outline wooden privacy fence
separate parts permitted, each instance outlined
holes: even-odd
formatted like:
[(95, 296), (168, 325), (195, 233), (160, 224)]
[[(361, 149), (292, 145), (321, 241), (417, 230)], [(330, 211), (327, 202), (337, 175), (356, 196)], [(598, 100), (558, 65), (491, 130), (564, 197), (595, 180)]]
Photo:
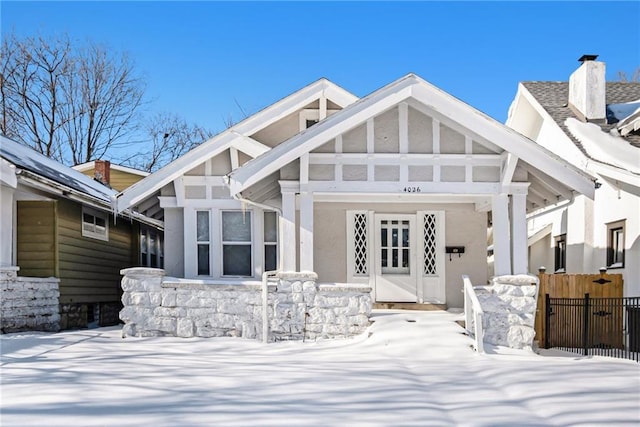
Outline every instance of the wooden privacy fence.
[[(589, 294), (590, 298), (623, 298), (623, 279), (621, 274), (551, 274), (539, 273), (540, 286), (535, 323), (535, 339), (540, 347), (544, 346), (546, 337), (545, 322), (546, 304), (545, 295), (549, 294), (550, 298), (584, 298), (585, 294)], [(621, 324), (623, 319), (619, 319)]]

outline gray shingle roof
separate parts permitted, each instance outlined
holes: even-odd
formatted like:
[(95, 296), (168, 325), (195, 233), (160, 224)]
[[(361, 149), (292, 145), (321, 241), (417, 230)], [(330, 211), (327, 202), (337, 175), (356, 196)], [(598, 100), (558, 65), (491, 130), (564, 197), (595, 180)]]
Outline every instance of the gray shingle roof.
[[(559, 126), (583, 152), (583, 153), (589, 157), (581, 143), (568, 130), (565, 124), (565, 120), (570, 117), (579, 119), (568, 106), (568, 96), (569, 82), (563, 82), (528, 81), (521, 83), (547, 112)], [(606, 104), (614, 104), (631, 102), (640, 99), (640, 82), (606, 82)], [(640, 148), (640, 135), (636, 134), (632, 134), (624, 138), (634, 146)], [(605, 124), (600, 126), (606, 133), (615, 126)]]

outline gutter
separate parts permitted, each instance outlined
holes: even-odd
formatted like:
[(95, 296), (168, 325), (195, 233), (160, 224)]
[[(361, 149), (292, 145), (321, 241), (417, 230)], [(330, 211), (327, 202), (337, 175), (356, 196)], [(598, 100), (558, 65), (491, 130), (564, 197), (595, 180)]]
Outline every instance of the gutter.
[[(27, 185), (50, 193), (52, 192), (66, 198), (91, 207), (107, 212), (114, 213), (114, 222), (118, 215), (113, 212), (113, 195), (110, 201), (105, 200), (71, 188), (57, 182), (23, 169), (17, 169), (16, 174), (21, 182)], [(125, 209), (126, 214), (131, 218), (135, 219), (140, 222), (162, 229), (165, 227), (162, 222)], [(125, 217), (121, 212), (120, 217)]]

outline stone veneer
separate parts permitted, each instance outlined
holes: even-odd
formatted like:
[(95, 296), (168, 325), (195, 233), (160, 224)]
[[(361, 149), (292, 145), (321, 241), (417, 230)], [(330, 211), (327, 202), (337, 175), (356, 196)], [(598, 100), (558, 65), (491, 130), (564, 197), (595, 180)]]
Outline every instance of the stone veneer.
[[(224, 336), (263, 339), (263, 295), (262, 284), (257, 282), (249, 283), (227, 284), (214, 281), (180, 279), (164, 277), (164, 269), (131, 268), (122, 270), (123, 307), (119, 317), (124, 322), (123, 335), (138, 336), (217, 337)], [(275, 280), (269, 282), (267, 291), (268, 341), (350, 337), (360, 334), (370, 325), (369, 317), (372, 307), (370, 287), (358, 285), (318, 285), (316, 273), (280, 272)]]
[(483, 318), (484, 342), (490, 344), (506, 346), (519, 349), (532, 347), (535, 334), (534, 326), (537, 304), (539, 281), (537, 277), (523, 274), (519, 275), (498, 276), (493, 278), (490, 286), (476, 287), (476, 293), (482, 309), (484, 313)]
[(0, 332), (5, 333), (28, 331), (40, 331), (55, 332), (60, 329), (59, 300), (59, 279), (53, 278), (34, 278), (16, 276), (20, 267), (0, 267), (0, 274)]

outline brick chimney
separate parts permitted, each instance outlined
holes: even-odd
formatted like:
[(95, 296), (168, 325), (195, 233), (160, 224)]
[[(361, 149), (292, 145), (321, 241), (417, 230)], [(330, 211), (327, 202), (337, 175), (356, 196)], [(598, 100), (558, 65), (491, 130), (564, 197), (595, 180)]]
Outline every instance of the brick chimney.
[(583, 55), (579, 60), (583, 64), (570, 76), (569, 83), (569, 94), (568, 105), (578, 117), (585, 121), (589, 122), (606, 123), (606, 107), (605, 96), (606, 92), (605, 67), (605, 62), (596, 61), (597, 55)]
[(94, 179), (95, 179), (105, 185), (110, 186), (110, 162), (103, 160), (95, 160), (94, 165)]

